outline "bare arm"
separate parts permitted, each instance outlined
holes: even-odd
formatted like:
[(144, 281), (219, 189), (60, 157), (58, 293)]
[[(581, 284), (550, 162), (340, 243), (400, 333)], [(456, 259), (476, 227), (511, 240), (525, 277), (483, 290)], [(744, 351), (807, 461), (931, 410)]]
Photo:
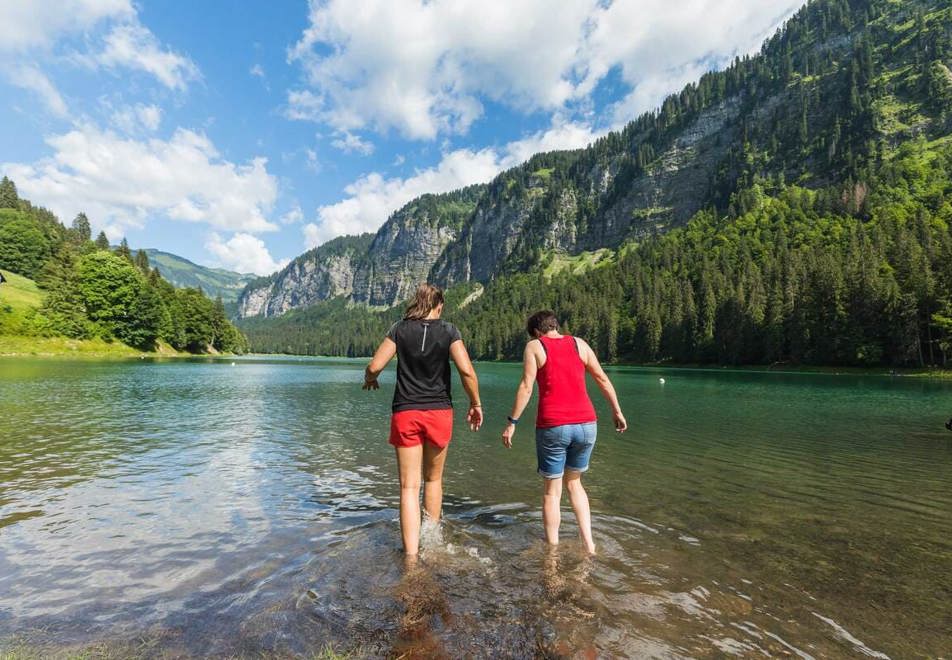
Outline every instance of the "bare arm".
[(577, 339), (580, 355), (585, 365), (587, 372), (593, 377), (606, 400), (611, 405), (616, 430), (622, 432), (626, 430), (628, 425), (622, 412), (613, 385), (601, 366), (597, 357), (589, 345), (583, 339)]
[(480, 401), (477, 376), (464, 344), (462, 340), (456, 340), (450, 346), (450, 355), (456, 365), (462, 385), (470, 400), (470, 406), (467, 415), (467, 420), (473, 432), (478, 430), (484, 420)]
[[(519, 419), (528, 404), (532, 394), (538, 368), (538, 355), (539, 347), (537, 341), (530, 341), (526, 346), (523, 359), (523, 375), (517, 388), (514, 403), (510, 417), (514, 419)], [(506, 427), (502, 434), (503, 444), (511, 449), (515, 426), (511, 421)]]
[(378, 347), (371, 361), (365, 369), (364, 390), (375, 390), (380, 388), (377, 379), (379, 375), (396, 353), (396, 343), (387, 336)]

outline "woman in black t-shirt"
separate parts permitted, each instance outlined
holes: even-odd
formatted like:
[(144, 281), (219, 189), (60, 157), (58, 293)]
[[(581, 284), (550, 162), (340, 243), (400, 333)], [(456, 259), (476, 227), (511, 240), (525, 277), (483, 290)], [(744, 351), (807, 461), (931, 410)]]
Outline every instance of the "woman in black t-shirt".
[(435, 521), (440, 519), (442, 502), (442, 475), (453, 423), (449, 360), (453, 359), (470, 402), (466, 420), (474, 432), (481, 426), (483, 418), (476, 375), (458, 329), (440, 318), (445, 303), (441, 288), (421, 283), (403, 319), (392, 326), (366, 369), (363, 390), (379, 390), (378, 376), (394, 356), (398, 357), (396, 385), (393, 400), (389, 443), (395, 447), (400, 481), (400, 518), (404, 550), (408, 556), (418, 555), (420, 523), (419, 496), (422, 476), (424, 484), (424, 508), (428, 517)]

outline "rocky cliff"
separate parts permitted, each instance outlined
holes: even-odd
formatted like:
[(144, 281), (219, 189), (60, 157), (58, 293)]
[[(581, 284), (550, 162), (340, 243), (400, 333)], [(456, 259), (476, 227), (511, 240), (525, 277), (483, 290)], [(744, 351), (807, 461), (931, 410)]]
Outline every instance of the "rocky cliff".
[(444, 195), (425, 195), (412, 201), (391, 216), (376, 234), (337, 238), (298, 257), (277, 274), (248, 283), (239, 300), (239, 317), (255, 316), (272, 317), (331, 298), (344, 297), (354, 302), (387, 307), (407, 298), (419, 282), (425, 281), (432, 266), (448, 245), (457, 238), (463, 222), (472, 212), (475, 202), (485, 186), (475, 186)]

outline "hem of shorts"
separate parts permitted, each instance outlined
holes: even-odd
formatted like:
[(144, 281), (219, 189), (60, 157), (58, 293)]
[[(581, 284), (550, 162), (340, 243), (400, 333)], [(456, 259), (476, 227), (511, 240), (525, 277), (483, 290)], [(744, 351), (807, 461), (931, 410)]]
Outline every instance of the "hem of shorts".
[(427, 443), (431, 445), (440, 449), (446, 449), (452, 441), (452, 436), (446, 443), (441, 445), (438, 443), (428, 439), (422, 440), (417, 444), (410, 445), (394, 443), (392, 439), (388, 439), (388, 444), (396, 448), (405, 447), (410, 447), (421, 446), (427, 444)]
[(409, 403), (392, 406), (392, 413), (402, 412), (412, 410), (452, 410), (453, 406), (451, 402), (440, 402), (436, 403), (423, 403), (417, 404), (413, 403)]
[(565, 471), (569, 471), (582, 473), (588, 471), (588, 470), (590, 466), (587, 466), (583, 468), (575, 468), (566, 466)]
[(575, 425), (587, 424), (592, 423), (597, 423), (597, 418), (595, 419), (587, 419), (580, 421), (575, 421), (561, 422), (557, 424), (540, 424), (537, 420), (536, 425), (536, 429), (544, 429), (555, 428), (560, 426)]
[(539, 475), (546, 479), (553, 479), (562, 478), (564, 475), (564, 470), (562, 473), (554, 474), (545, 473), (539, 468), (537, 471)]

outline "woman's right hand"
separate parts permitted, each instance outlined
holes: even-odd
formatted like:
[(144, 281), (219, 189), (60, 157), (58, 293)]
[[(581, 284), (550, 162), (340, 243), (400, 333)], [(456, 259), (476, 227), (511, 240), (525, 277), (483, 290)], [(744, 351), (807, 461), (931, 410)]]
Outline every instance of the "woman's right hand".
[(481, 406), (470, 406), (467, 416), (467, 421), (472, 431), (476, 431), (481, 427), (483, 420), (483, 414)]
[(373, 380), (365, 380), (362, 387), (363, 390), (378, 390), (380, 386), (378, 381), (375, 377)]
[(628, 427), (627, 421), (621, 411), (617, 411), (613, 413), (614, 420), (614, 424), (617, 432), (624, 432)]

